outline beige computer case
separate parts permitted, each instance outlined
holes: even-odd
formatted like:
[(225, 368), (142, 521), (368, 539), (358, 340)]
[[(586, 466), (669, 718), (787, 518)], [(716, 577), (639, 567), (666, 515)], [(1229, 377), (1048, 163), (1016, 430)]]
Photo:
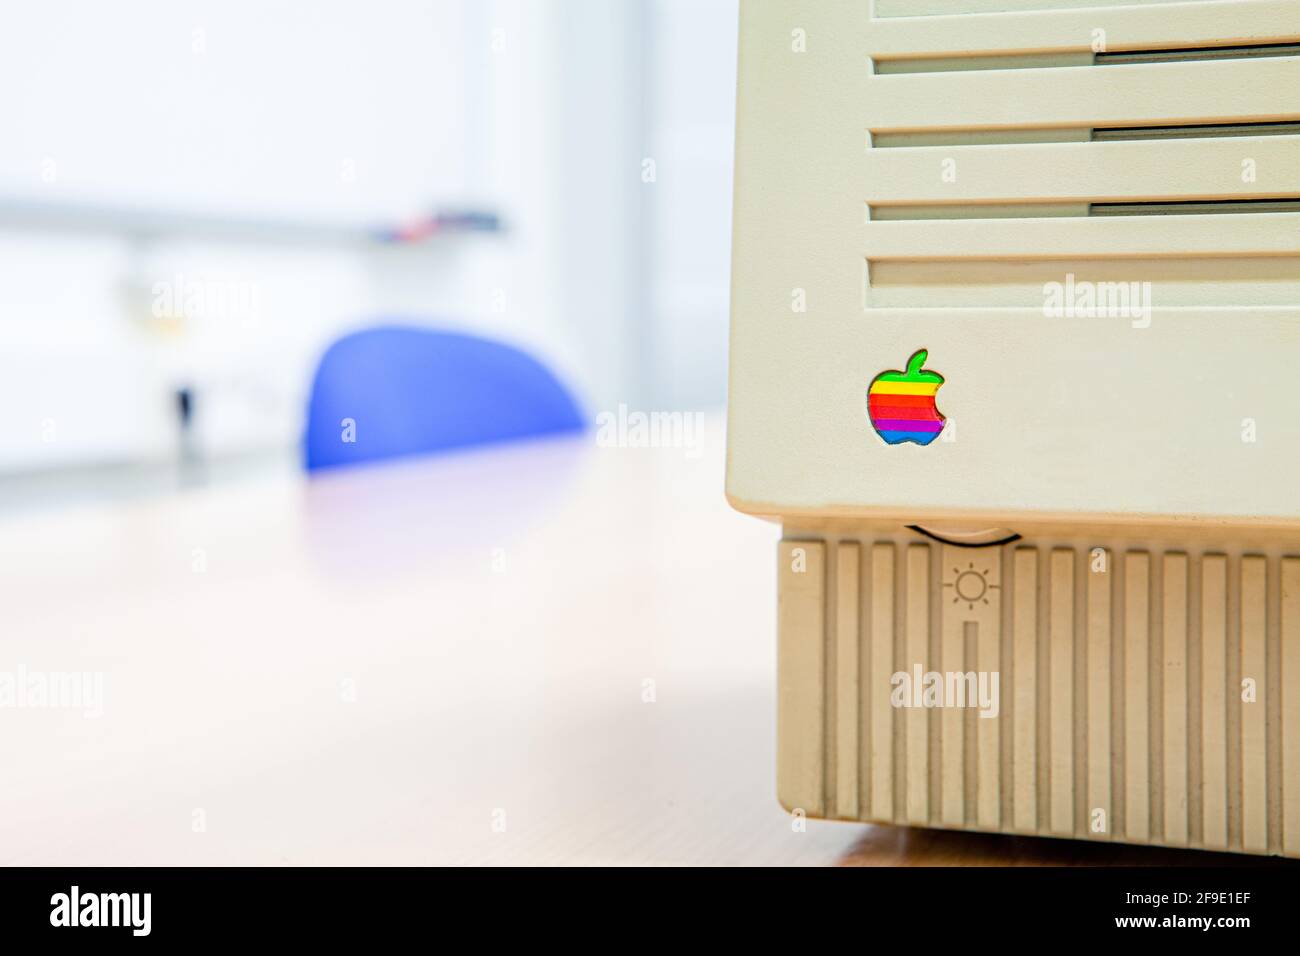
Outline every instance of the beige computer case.
[[(784, 524), (779, 554), (779, 799), (813, 816), (1300, 855), (1300, 325), (1300, 0), (1151, 0), (741, 0), (727, 493), (734, 507)], [(997, 674), (996, 717), (961, 704), (961, 689)], [(929, 421), (923, 443), (894, 418), (896, 404)], [(931, 707), (907, 685), (940, 678)]]

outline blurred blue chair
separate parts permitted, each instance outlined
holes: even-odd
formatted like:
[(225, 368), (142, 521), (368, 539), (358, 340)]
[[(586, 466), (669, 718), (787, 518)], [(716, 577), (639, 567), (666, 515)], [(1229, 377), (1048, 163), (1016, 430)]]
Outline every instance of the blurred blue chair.
[(500, 343), (468, 335), (407, 327), (383, 327), (348, 335), (332, 345), (323, 356), (312, 384), (305, 440), (305, 466), (311, 470), (580, 429), (585, 425), (576, 402), (549, 370), (526, 353)]

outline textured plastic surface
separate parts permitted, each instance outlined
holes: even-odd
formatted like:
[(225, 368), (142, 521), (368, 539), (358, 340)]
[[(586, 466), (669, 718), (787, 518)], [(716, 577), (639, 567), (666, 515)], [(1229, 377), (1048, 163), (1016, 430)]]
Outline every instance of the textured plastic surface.
[(1065, 527), (1034, 529), (1013, 546), (970, 549), (935, 544), (902, 530), (827, 522), (805, 530), (787, 527), (779, 552), (778, 794), (783, 805), (809, 816), (946, 828), (1022, 833), (1300, 857), (1300, 629), (1300, 560), (1277, 539), (1241, 543), (1202, 537), (1133, 537), (1121, 528), (1098, 529), (1091, 537), (1071, 537)]
[[(737, 509), (780, 519), (777, 791), (783, 806), (808, 816), (1300, 856), (1300, 421), (1289, 393), (1300, 351), (1300, 188), (1300, 4), (1289, 0), (1115, 3), (1104, 0), (745, 0), (740, 38), (727, 494)], [(1089, 306), (1121, 289), (1134, 293), (1127, 310)], [(958, 544), (1019, 536), (1013, 543), (975, 549)]]
[[(765, 515), (855, 515), (916, 521), (956, 517), (1004, 525), (1009, 519), (1122, 518), (1147, 521), (1300, 523), (1300, 420), (1287, 393), (1300, 348), (1300, 212), (1242, 212), (1177, 215), (1088, 215), (1089, 203), (1242, 201), (1300, 194), (1300, 135), (1273, 135), (1092, 141), (1093, 129), (1276, 122), (1300, 119), (1300, 56), (1100, 65), (955, 69), (952, 58), (1078, 56), (1100, 41), (1111, 51), (1294, 42), (1300, 34), (1300, 4), (1258, 0), (1049, 9), (1018, 13), (876, 18), (861, 0), (748, 0), (741, 9), (727, 490), (738, 509)], [(929, 446), (882, 443), (861, 407), (873, 377), (923, 348), (946, 379), (936, 399), (950, 424)], [(1146, 315), (1048, 315), (1045, 285), (1099, 290), (1112, 280), (1151, 285)], [(885, 73), (875, 66), (939, 57), (925, 73)], [(944, 145), (881, 146), (885, 136), (946, 137)], [(1081, 141), (1025, 142), (1016, 137), (1078, 131)]]

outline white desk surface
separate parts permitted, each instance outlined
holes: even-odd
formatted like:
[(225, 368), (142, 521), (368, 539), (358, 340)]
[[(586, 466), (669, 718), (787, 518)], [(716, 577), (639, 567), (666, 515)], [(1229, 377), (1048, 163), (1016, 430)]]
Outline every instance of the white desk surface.
[[(722, 420), (709, 420), (703, 452), (597, 448), (593, 436), (544, 441), (306, 477), (282, 475), (130, 502), (49, 510), (0, 522), (0, 673), (103, 672), (103, 716), (73, 709), (0, 707), (0, 864), (119, 865), (546, 863), (857, 864), (1213, 861), (1214, 855), (817, 822), (796, 833), (774, 797), (775, 526), (733, 513), (723, 500)], [(654, 680), (654, 703), (642, 702), (645, 680)]]
[[(732, 513), (723, 499), (722, 421), (709, 420), (704, 452), (597, 448), (591, 434), (306, 477), (283, 475), (127, 503), (74, 507), (5, 519), (0, 528), (0, 671), (96, 671), (104, 673), (104, 712), (98, 719), (67, 709), (0, 708), (6, 783), (0, 790), (0, 864), (41, 864), (818, 863), (836, 860), (864, 828), (814, 822), (797, 834), (774, 798), (774, 526)], [(645, 679), (654, 680), (655, 703), (642, 702)]]

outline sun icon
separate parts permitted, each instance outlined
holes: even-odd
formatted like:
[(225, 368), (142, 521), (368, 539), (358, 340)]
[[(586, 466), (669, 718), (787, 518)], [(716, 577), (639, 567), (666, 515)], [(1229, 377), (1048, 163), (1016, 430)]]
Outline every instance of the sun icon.
[(1000, 585), (988, 583), (988, 571), (976, 569), (972, 561), (967, 569), (953, 568), (954, 580), (944, 583), (944, 587), (953, 589), (953, 604), (968, 603), (968, 610), (974, 610), (976, 604), (989, 605), (988, 591), (998, 589)]

